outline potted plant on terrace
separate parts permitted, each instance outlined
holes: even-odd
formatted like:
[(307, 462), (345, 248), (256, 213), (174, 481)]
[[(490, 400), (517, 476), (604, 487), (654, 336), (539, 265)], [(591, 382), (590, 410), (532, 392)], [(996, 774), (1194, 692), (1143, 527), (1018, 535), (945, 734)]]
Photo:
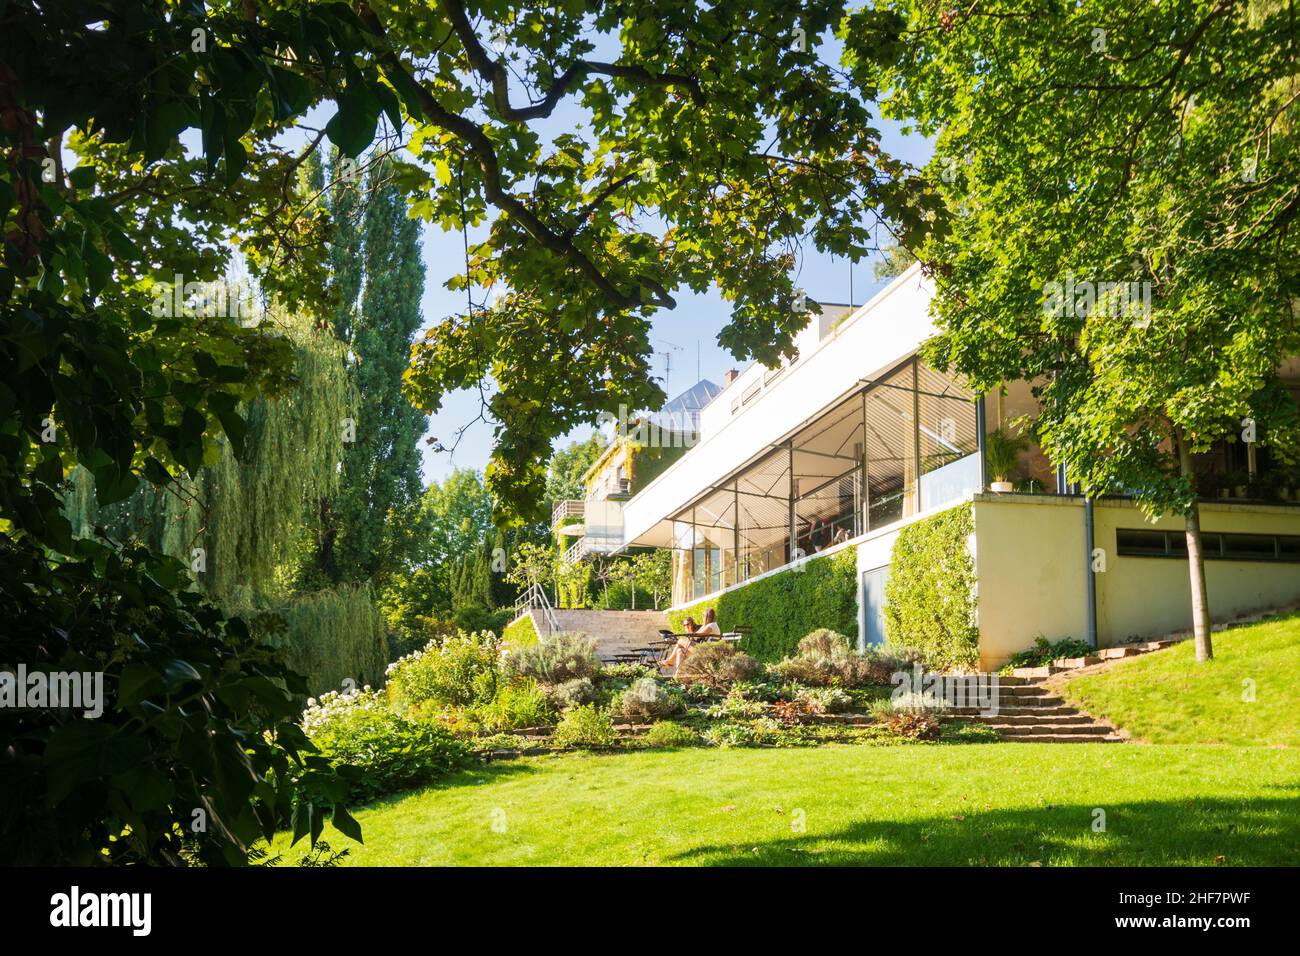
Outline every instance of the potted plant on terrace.
[(986, 434), (985, 451), (985, 458), (988, 471), (992, 478), (990, 485), (992, 491), (1002, 493), (1014, 491), (1014, 485), (1009, 478), (1018, 466), (1020, 453), (1027, 449), (1029, 441), (1022, 435), (1012, 435), (1000, 427)]

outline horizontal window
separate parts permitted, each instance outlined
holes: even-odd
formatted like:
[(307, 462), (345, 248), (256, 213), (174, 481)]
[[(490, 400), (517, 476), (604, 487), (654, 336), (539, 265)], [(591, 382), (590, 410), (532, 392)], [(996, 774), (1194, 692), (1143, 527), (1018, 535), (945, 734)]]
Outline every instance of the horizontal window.
[[(1223, 533), (1202, 533), (1202, 547), (1205, 559), (1247, 561), (1279, 561), (1300, 563), (1300, 536)], [(1116, 551), (1119, 556), (1186, 558), (1188, 553), (1185, 532), (1142, 529), (1116, 529)]]

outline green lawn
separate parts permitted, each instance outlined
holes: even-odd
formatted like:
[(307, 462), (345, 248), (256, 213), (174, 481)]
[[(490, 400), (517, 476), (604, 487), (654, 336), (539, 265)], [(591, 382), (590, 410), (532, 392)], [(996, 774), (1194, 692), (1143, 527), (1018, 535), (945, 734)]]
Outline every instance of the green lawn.
[[(442, 786), (396, 797), (357, 813), (368, 845), (360, 848), (330, 830), (327, 840), (353, 846), (350, 863), (368, 865), (764, 865), (891, 864), (1194, 865), (1295, 864), (1300, 861), (1300, 751), (1182, 746), (983, 744), (969, 745), (830, 746), (817, 748), (647, 751), (605, 755), (564, 754), (503, 762), (452, 778)], [(1105, 810), (1106, 833), (1093, 832), (1094, 810)], [(301, 853), (286, 850), (282, 837), (274, 847), (292, 863)]]
[[(1300, 747), (1300, 613), (1213, 634), (1214, 660), (1198, 665), (1191, 640), (1149, 655), (1122, 661), (1100, 673), (1071, 679), (1064, 687), (1064, 695), (1095, 716), (1103, 716), (1140, 739), (1156, 743), (1208, 743)], [(1254, 681), (1254, 701), (1243, 699), (1247, 681)]]

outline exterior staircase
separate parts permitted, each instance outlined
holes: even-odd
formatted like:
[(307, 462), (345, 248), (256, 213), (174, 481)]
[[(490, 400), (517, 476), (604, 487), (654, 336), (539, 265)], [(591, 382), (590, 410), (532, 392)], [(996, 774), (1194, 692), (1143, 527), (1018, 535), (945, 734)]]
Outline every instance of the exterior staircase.
[(659, 630), (670, 629), (665, 611), (614, 611), (556, 608), (553, 613), (561, 632), (584, 632), (595, 639), (597, 652), (603, 660), (610, 661), (616, 654), (632, 652), (660, 642)]
[(1101, 649), (1086, 657), (1055, 659), (1045, 666), (1013, 669), (1012, 676), (1000, 676), (997, 714), (985, 714), (975, 707), (956, 708), (948, 713), (991, 727), (1003, 740), (1018, 742), (1094, 742), (1105, 743), (1124, 742), (1126, 733), (1069, 705), (1057, 692), (1063, 680), (1059, 675), (1101, 669), (1114, 661), (1163, 649), (1172, 645), (1176, 640), (1165, 639), (1122, 645)]
[(951, 715), (985, 725), (996, 731), (1003, 740), (1011, 742), (1042, 743), (1116, 743), (1125, 740), (1112, 726), (1068, 705), (1064, 699), (1047, 689), (1035, 678), (999, 676), (996, 713), (983, 713), (979, 707), (958, 707), (945, 712)]
[(552, 634), (566, 632), (583, 632), (595, 639), (597, 652), (603, 661), (612, 661), (617, 654), (634, 652), (660, 643), (659, 630), (670, 629), (665, 611), (616, 611), (552, 608), (548, 607), (521, 608), (521, 615), (529, 615), (542, 641), (548, 640)]

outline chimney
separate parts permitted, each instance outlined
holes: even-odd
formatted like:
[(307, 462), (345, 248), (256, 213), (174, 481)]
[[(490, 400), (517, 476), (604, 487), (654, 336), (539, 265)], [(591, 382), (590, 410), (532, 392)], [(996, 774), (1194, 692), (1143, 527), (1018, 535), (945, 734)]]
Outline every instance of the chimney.
[(724, 387), (731, 384), (738, 377), (739, 373), (736, 369), (731, 369), (726, 372), (724, 378)]

